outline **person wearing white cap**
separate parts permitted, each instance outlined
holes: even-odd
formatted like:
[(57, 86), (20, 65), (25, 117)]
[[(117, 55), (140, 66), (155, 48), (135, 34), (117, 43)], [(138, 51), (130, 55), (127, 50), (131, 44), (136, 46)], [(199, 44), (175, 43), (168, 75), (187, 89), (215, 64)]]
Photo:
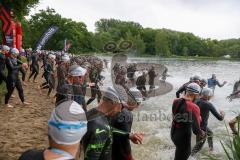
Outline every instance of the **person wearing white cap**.
[(186, 92), (187, 86), (191, 83), (193, 82), (199, 85), (200, 85), (201, 81), (201, 77), (197, 75), (194, 75), (194, 76), (190, 78), (190, 81), (184, 84), (180, 87), (176, 93), (176, 98), (180, 98), (180, 94), (184, 92), (185, 94)]
[[(225, 115), (223, 111), (218, 112), (212, 103), (209, 102), (213, 95), (213, 91), (211, 89), (207, 88), (203, 88), (201, 95), (201, 98), (196, 100), (195, 103), (200, 108), (201, 120), (201, 129), (206, 133), (209, 147), (210, 152), (211, 151), (213, 151), (213, 133), (209, 127), (208, 126), (209, 113), (211, 112), (219, 121), (221, 121), (223, 120)], [(193, 149), (191, 155), (193, 156), (202, 149), (203, 146), (206, 140), (206, 137), (201, 137), (197, 136), (196, 139), (196, 144)]]
[(23, 49), (19, 50), (21, 51), (19, 55), (17, 56), (18, 62), (18, 63), (22, 64), (22, 67), (18, 70), (21, 72), (22, 76), (22, 82), (24, 86), (27, 86), (26, 81), (25, 83), (26, 75), (26, 74), (28, 67), (27, 63), (22, 63), (21, 59), (23, 55), (24, 57), (25, 53), (25, 50)]
[(6, 84), (7, 77), (6, 79), (6, 76), (4, 72), (5, 66), (6, 56), (4, 55), (8, 54), (8, 53), (10, 49), (8, 46), (4, 45), (3, 44), (2, 49), (0, 53), (0, 86), (3, 80)]
[(57, 69), (57, 81), (58, 79), (57, 89), (56, 89), (58, 93), (60, 90), (62, 85), (63, 87), (64, 83), (66, 80), (68, 73), (70, 62), (70, 58), (69, 56), (65, 54), (65, 55), (62, 56), (60, 60), (60, 64), (58, 64)]
[(54, 109), (48, 122), (48, 130), (49, 144), (49, 148), (44, 150), (36, 150), (32, 149), (25, 152), (20, 156), (19, 160), (74, 160), (76, 157), (79, 150), (79, 145), (82, 138), (87, 131), (87, 119), (85, 113), (82, 108), (79, 104), (73, 101), (67, 101), (62, 103)]
[[(131, 129), (133, 121), (133, 115), (131, 111), (139, 107), (140, 104), (142, 103), (143, 99), (141, 92), (138, 89), (134, 88), (130, 88), (128, 92), (128, 97), (127, 104), (123, 104), (121, 111), (117, 115), (112, 118), (111, 123), (112, 127), (127, 132), (131, 132)], [(131, 152), (131, 148), (130, 141), (128, 137), (124, 137), (115, 135), (113, 136), (112, 153), (112, 159), (115, 160), (133, 160), (133, 157)], [(143, 133), (136, 133), (140, 139), (141, 141), (143, 138)], [(139, 141), (140, 143), (142, 142), (140, 141)]]
[(97, 96), (97, 99), (98, 103), (99, 103), (102, 96), (100, 89), (99, 84), (102, 85), (102, 81), (104, 78), (96, 68), (92, 68), (89, 74), (89, 78), (91, 82), (91, 83), (95, 84), (89, 87), (91, 87), (91, 98), (88, 99), (87, 104), (88, 105), (92, 103), (96, 98)]
[(141, 142), (141, 137), (138, 137), (137, 134), (133, 134), (119, 130), (114, 129), (110, 124), (109, 119), (111, 117), (120, 112), (122, 105), (122, 103), (126, 103), (127, 99), (127, 95), (126, 92), (117, 90), (112, 87), (108, 87), (103, 93), (102, 99), (101, 100), (97, 107), (87, 112), (88, 126), (88, 130), (82, 140), (83, 144), (84, 152), (84, 159), (87, 160), (110, 160), (113, 158), (111, 157), (112, 151), (112, 139), (113, 135), (120, 135), (124, 137), (128, 137), (134, 141), (134, 142), (139, 143)]
[(46, 81), (47, 82), (45, 82), (40, 85), (40, 89), (48, 89), (46, 88), (50, 89), (48, 91), (48, 95), (49, 97), (51, 93), (55, 86), (54, 68), (55, 60), (55, 56), (51, 54), (49, 55), (48, 56), (48, 60), (47, 60), (45, 65), (44, 67), (44, 71), (43, 75)]
[(200, 110), (199, 108), (194, 102), (198, 97), (200, 93), (201, 89), (199, 85), (195, 83), (190, 83), (186, 88), (186, 95), (182, 98), (175, 99), (172, 106), (172, 110), (173, 118), (171, 130), (171, 138), (176, 147), (174, 160), (187, 160), (189, 157), (191, 153), (191, 136), (192, 132), (200, 137), (204, 137), (205, 135), (204, 131), (201, 130), (200, 124), (201, 118), (200, 114)]
[(61, 87), (57, 92), (56, 97), (56, 104), (58, 104), (64, 101), (71, 99), (82, 105), (84, 110), (86, 111), (86, 106), (84, 96), (82, 90), (82, 86), (84, 78), (84, 76), (86, 73), (86, 69), (83, 68), (77, 65), (72, 65), (71, 67), (70, 65), (69, 72), (67, 78), (64, 83)]
[(22, 48), (20, 50), (20, 55), (22, 56), (26, 56), (25, 50)]
[(203, 90), (204, 86), (205, 88), (207, 84), (207, 80), (203, 78), (203, 80), (202, 78), (200, 82), (200, 86)]
[(18, 49), (14, 48), (12, 48), (10, 52), (12, 54), (6, 60), (6, 66), (8, 71), (7, 80), (7, 92), (5, 96), (5, 105), (8, 107), (13, 107), (13, 106), (9, 104), (9, 100), (12, 95), (13, 92), (15, 88), (17, 89), (19, 96), (21, 100), (24, 105), (28, 105), (30, 103), (25, 102), (23, 90), (22, 86), (21, 81), (19, 78), (19, 69), (23, 66), (19, 66), (18, 63), (17, 57), (19, 54), (19, 53)]

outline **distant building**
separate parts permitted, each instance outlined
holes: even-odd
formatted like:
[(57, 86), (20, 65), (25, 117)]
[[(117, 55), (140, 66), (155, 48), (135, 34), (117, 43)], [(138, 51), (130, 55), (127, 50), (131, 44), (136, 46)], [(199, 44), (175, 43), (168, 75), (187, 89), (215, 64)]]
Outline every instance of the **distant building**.
[(224, 55), (223, 57), (228, 59), (232, 57), (229, 55)]

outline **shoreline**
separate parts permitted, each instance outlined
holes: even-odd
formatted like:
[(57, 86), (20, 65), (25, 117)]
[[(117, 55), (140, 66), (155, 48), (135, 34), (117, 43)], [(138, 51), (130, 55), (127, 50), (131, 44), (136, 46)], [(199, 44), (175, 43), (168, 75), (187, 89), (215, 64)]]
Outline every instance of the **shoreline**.
[[(200, 57), (192, 56), (178, 56), (174, 55), (167, 57), (163, 57), (155, 55), (141, 55), (131, 54), (127, 54), (129, 58), (154, 58), (170, 60), (194, 60), (201, 61), (199, 60), (206, 61), (217, 61), (221, 60), (226, 61), (240, 61), (240, 58), (229, 58), (219, 57), (215, 57), (199, 56)], [(116, 54), (112, 53), (84, 53), (82, 54), (74, 54), (76, 55), (80, 55), (78, 56), (85, 55), (91, 55), (103, 57), (110, 57)]]

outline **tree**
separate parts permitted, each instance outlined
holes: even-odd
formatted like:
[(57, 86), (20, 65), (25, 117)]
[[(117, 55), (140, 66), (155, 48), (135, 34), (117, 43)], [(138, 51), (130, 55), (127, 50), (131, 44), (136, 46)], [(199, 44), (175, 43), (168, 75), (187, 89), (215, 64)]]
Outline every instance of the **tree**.
[(188, 52), (189, 52), (187, 47), (183, 47), (182, 55), (184, 56), (188, 56)]
[(153, 29), (149, 28), (145, 28), (147, 29), (143, 29), (142, 36), (142, 38), (145, 44), (145, 53), (150, 55), (154, 55), (156, 54), (155, 43), (155, 39), (157, 31)]
[(105, 45), (109, 42), (113, 41), (112, 37), (111, 37), (110, 33), (106, 32), (102, 32), (104, 33), (96, 33), (93, 38), (93, 44), (92, 42), (93, 47), (95, 50), (96, 51), (100, 52), (104, 52), (104, 45)]
[(145, 52), (145, 44), (143, 40), (142, 40), (140, 35), (133, 36), (131, 32), (127, 32), (126, 36), (126, 40), (128, 40), (132, 42), (133, 46), (132, 45), (132, 50), (136, 52), (138, 56), (139, 55), (144, 54)]
[(171, 55), (169, 46), (168, 42), (168, 38), (167, 33), (161, 30), (160, 29), (157, 33), (156, 37), (155, 42), (156, 53), (161, 56), (167, 57)]
[(39, 2), (39, 0), (2, 0), (0, 3), (1, 4), (6, 5), (10, 5), (10, 6), (13, 10), (14, 16), (17, 20), (21, 20), (25, 16), (29, 14), (31, 8), (32, 8), (38, 4)]
[(32, 16), (29, 21), (30, 31), (29, 36), (31, 36), (31, 46), (35, 46), (35, 45), (41, 36), (51, 25), (55, 25), (59, 27), (58, 31), (54, 34), (52, 38), (48, 41), (45, 47), (45, 49), (54, 50), (63, 50), (64, 40), (67, 39), (70, 41), (71, 45), (70, 52), (78, 53), (83, 52), (88, 52), (93, 50), (92, 47), (92, 38), (90, 33), (88, 32), (85, 24), (81, 22), (76, 22), (66, 18), (62, 18), (61, 15), (57, 14), (54, 9), (47, 8), (46, 10), (42, 10), (38, 13)]

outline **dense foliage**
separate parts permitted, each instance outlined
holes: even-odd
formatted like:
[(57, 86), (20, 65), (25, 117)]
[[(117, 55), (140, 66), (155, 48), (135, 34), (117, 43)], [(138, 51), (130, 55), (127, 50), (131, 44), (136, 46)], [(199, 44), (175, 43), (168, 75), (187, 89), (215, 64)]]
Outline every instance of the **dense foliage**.
[(13, 12), (15, 17), (17, 20), (21, 20), (24, 16), (28, 15), (31, 8), (35, 6), (35, 5), (39, 3), (39, 0), (1, 0), (0, 4), (5, 4), (10, 5), (11, 8), (13, 8)]
[(150, 55), (165, 56), (165, 57), (174, 55), (181, 56), (195, 56), (220, 57), (228, 54), (234, 57), (240, 58), (240, 39), (219, 40), (205, 39), (198, 37), (191, 33), (180, 32), (167, 29), (159, 29), (143, 28), (139, 23), (122, 21), (114, 19), (101, 19), (95, 23), (96, 28), (96, 32), (94, 33), (89, 32), (85, 24), (81, 22), (76, 22), (70, 19), (64, 18), (53, 10), (48, 8), (49, 9), (43, 10), (32, 16), (29, 20), (23, 19), (22, 22), (24, 34), (23, 39), (23, 43), (24, 47), (34, 46), (41, 35), (51, 24), (55, 24), (59, 26), (59, 29), (47, 44), (45, 48), (55, 50), (62, 50), (63, 48), (64, 39), (66, 38), (71, 42), (72, 46), (70, 52), (78, 53), (91, 52), (104, 52), (104, 45), (108, 42), (112, 41), (118, 44), (124, 40), (129, 40), (133, 42), (133, 50), (136, 55)]

